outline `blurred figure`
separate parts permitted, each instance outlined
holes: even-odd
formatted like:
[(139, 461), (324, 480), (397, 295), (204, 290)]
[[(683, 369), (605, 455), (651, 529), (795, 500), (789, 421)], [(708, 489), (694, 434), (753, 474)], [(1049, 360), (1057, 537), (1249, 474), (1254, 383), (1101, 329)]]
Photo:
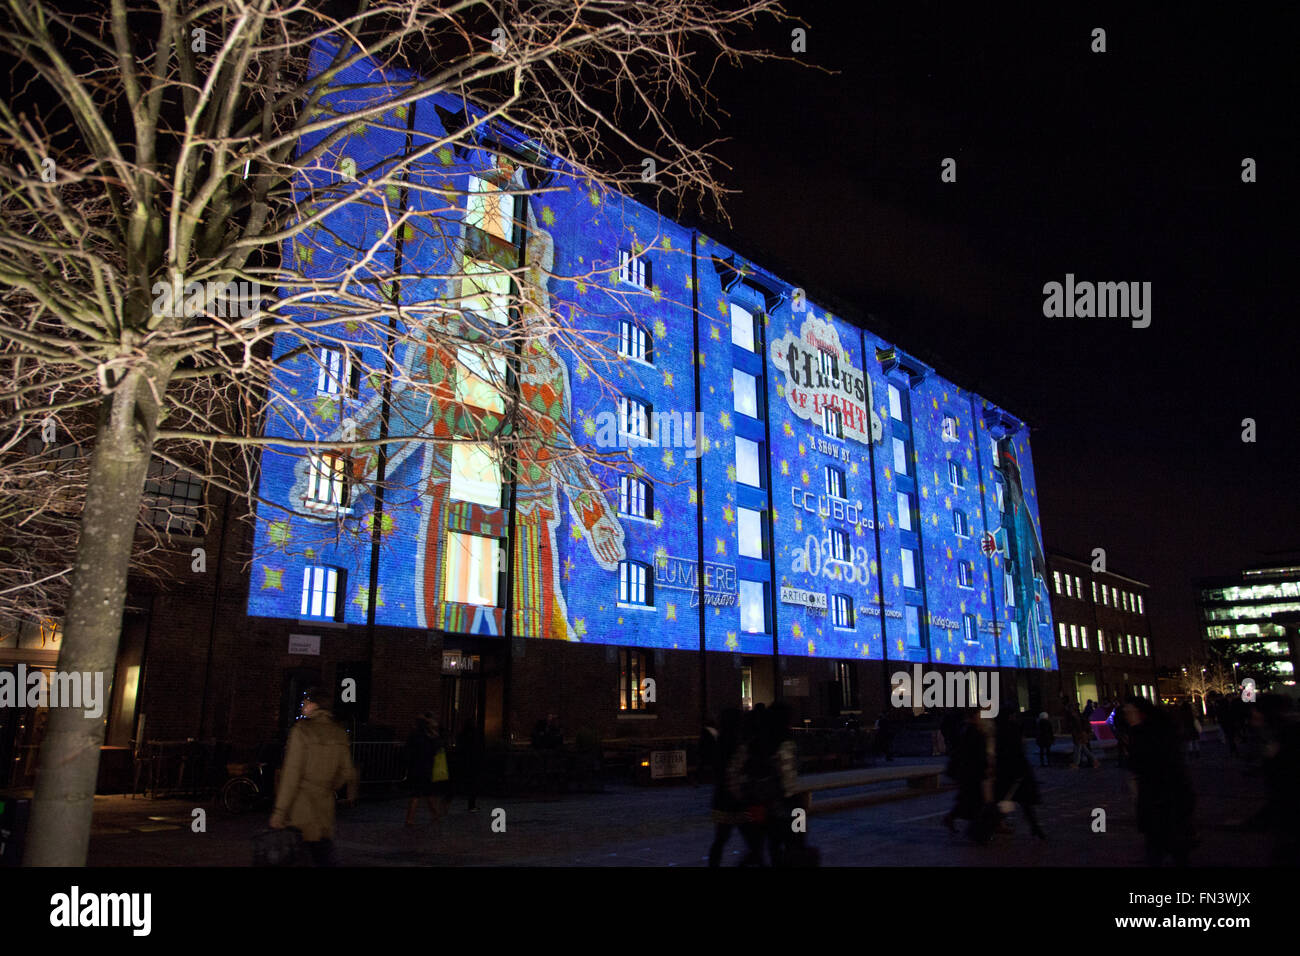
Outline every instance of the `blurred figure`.
[(1274, 843), (1270, 864), (1276, 866), (1300, 866), (1300, 720), (1290, 699), (1277, 694), (1263, 694), (1259, 699), (1253, 717), (1264, 741), (1262, 773), (1267, 791), (1267, 800), (1264, 807), (1253, 817), (1251, 823), (1273, 831)]
[(795, 841), (792, 826), (792, 812), (796, 806), (796, 793), (798, 770), (797, 748), (790, 727), (791, 712), (787, 704), (779, 701), (768, 708), (766, 714), (767, 725), (765, 737), (766, 761), (779, 783), (779, 795), (774, 790), (767, 821), (767, 842), (773, 866), (786, 865), (788, 849), (797, 842), (802, 846), (802, 841)]
[(890, 711), (887, 709), (882, 711), (875, 724), (876, 737), (875, 742), (875, 750), (877, 754), (883, 756), (888, 762), (893, 760), (893, 751), (894, 727), (890, 717)]
[(1158, 867), (1169, 855), (1177, 866), (1186, 866), (1190, 851), (1196, 843), (1193, 820), (1194, 798), (1184, 759), (1177, 728), (1172, 718), (1156, 708), (1145, 698), (1130, 696), (1124, 704), (1125, 717), (1131, 729), (1130, 765), (1137, 782), (1137, 826), (1145, 836), (1147, 864)]
[(416, 719), (415, 725), (406, 742), (406, 753), (408, 786), (411, 792), (406, 813), (405, 826), (410, 827), (416, 826), (416, 817), (420, 799), (426, 800), (435, 823), (441, 818), (441, 799), (444, 781), (435, 781), (434, 777), (440, 751), (443, 755), (443, 766), (445, 770), (445, 755), (443, 743), (437, 731), (437, 726), (433, 713), (427, 712)]
[(1041, 839), (1047, 838), (1038, 821), (1033, 807), (1041, 800), (1038, 786), (1025, 752), (1025, 743), (1021, 718), (1014, 703), (1004, 703), (995, 721), (995, 772), (994, 795), (1001, 803), (1012, 802), (1019, 805), (1030, 825), (1032, 834)]
[(336, 808), (336, 791), (346, 784), (349, 804), (356, 799), (358, 782), (346, 732), (333, 718), (329, 708), (331, 702), (329, 692), (315, 687), (305, 693), (301, 707), (302, 719), (295, 722), (289, 734), (286, 753), (270, 825), (274, 829), (298, 828), (316, 866), (334, 866), (333, 842)]
[(720, 866), (722, 852), (734, 828), (742, 826), (748, 821), (740, 796), (741, 785), (737, 785), (735, 793), (729, 783), (738, 783), (734, 778), (729, 781), (729, 769), (742, 746), (742, 713), (737, 709), (728, 709), (722, 713), (716, 737), (710, 736), (713, 741), (710, 754), (713, 770), (714, 790), (711, 808), (715, 828), (713, 841), (709, 851), (709, 868)]
[(1087, 758), (1091, 767), (1098, 768), (1099, 764), (1090, 747), (1091, 733), (1091, 726), (1083, 717), (1075, 703), (1071, 702), (1067, 704), (1066, 718), (1068, 731), (1073, 739), (1074, 751), (1070, 768), (1077, 769), (1081, 764), (1083, 757)]
[(1186, 701), (1179, 709), (1179, 730), (1185, 745), (1186, 753), (1190, 756), (1199, 756), (1199, 750), (1200, 738), (1203, 728), (1198, 714), (1191, 701)]
[(970, 820), (967, 833), (978, 842), (985, 842), (991, 831), (986, 835), (980, 821), (987, 815), (986, 807), (990, 804), (988, 743), (980, 724), (979, 709), (969, 708), (964, 711), (963, 720), (947, 772), (959, 785), (953, 809), (941, 821), (951, 831), (956, 832), (955, 819)]
[(780, 779), (769, 761), (766, 734), (768, 724), (765, 705), (760, 704), (746, 714), (742, 730), (742, 742), (728, 765), (727, 779), (730, 792), (741, 804), (746, 817), (739, 827), (747, 849), (740, 866), (764, 866), (763, 846), (769, 813), (781, 792)]
[(940, 724), (940, 729), (943, 739), (945, 755), (951, 756), (955, 750), (962, 723), (962, 716), (958, 710), (950, 708), (946, 710)]
[(1049, 765), (1050, 750), (1054, 740), (1054, 730), (1048, 714), (1044, 711), (1039, 714), (1036, 726), (1036, 741), (1039, 752), (1040, 766), (1045, 767)]
[(473, 813), (479, 812), (476, 805), (477, 792), (481, 785), (481, 772), (484, 755), (483, 738), (477, 727), (472, 723), (465, 727), (456, 742), (461, 761), (459, 772), (463, 769), (468, 812)]

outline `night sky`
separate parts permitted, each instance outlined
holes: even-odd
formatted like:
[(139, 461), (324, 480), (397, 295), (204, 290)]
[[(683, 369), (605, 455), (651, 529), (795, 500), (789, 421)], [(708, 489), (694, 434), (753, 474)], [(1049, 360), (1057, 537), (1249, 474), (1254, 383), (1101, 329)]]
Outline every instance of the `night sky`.
[[(1255, 5), (1137, 12), (1106, 4), (992, 13), (984, 5), (799, 2), (790, 9), (808, 23), (808, 52), (795, 58), (838, 71), (833, 77), (789, 63), (720, 72), (711, 87), (730, 116), (720, 119), (725, 182), (743, 192), (727, 203), (735, 246), (847, 318), (863, 317), (869, 326), (1030, 423), (1046, 547), (1082, 557), (1105, 547), (1110, 569), (1149, 583), (1153, 649), (1162, 665), (1184, 662), (1197, 633), (1192, 579), (1286, 557), (1275, 552), (1300, 548), (1300, 516), (1293, 484), (1300, 436), (1294, 393), (1297, 248), (1293, 233), (1296, 138), (1294, 24)], [(1141, 330), (1122, 318), (1044, 318), (1043, 284), (1076, 280), (1152, 282), (1152, 324)], [(766, 26), (762, 41), (789, 50), (789, 27)], [(957, 183), (939, 181), (944, 157), (957, 159)], [(1242, 158), (1256, 159), (1258, 182), (1242, 183)], [(1105, 28), (1107, 53), (1091, 53), (1093, 27)], [(1243, 418), (1256, 420), (1257, 442), (1242, 442)]]

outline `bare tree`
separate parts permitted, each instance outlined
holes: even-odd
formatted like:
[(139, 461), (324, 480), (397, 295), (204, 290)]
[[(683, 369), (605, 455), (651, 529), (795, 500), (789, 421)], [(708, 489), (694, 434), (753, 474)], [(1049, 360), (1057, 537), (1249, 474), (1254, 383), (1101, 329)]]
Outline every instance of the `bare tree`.
[[(10, 517), (57, 530), (39, 553), (19, 542), (11, 547), (5, 592), (25, 597), (21, 613), (56, 608), (63, 616), (62, 672), (113, 672), (144, 484), (152, 461), (169, 462), (247, 498), (257, 454), (268, 445), (345, 457), (361, 485), (379, 487), (390, 444), (465, 440), (490, 444), (504, 468), (559, 462), (585, 454), (546, 413), (521, 400), (519, 383), (547, 356), (536, 345), (551, 338), (580, 353), (596, 372), (613, 360), (610, 346), (536, 291), (548, 265), (543, 246), (510, 249), (512, 228), (438, 172), (463, 149), (495, 152), (493, 167), (470, 192), (529, 197), (553, 187), (556, 174), (596, 190), (643, 189), (650, 168), (654, 197), (721, 203), (710, 143), (688, 143), (666, 118), (675, 104), (703, 118), (709, 106), (701, 79), (718, 59), (775, 54), (736, 48), (732, 39), (764, 14), (782, 15), (776, 0), (754, 0), (722, 9), (701, 0), (451, 3), (402, 0), (323, 6), (284, 0), (158, 1), (145, 7), (111, 0), (71, 14), (55, 3), (7, 0), (0, 23), (0, 51), (12, 62), (13, 96), (0, 102), (0, 467), (0, 488), (26, 488)], [(53, 711), (44, 739), (26, 863), (79, 866), (85, 860), (103, 724), (66, 708)], [(417, 345), (460, 357), (509, 400), (442, 435), (402, 417), (402, 396), (431, 389), (400, 357)], [(340, 375), (320, 344), (363, 353), (371, 415), (323, 428), (295, 405), (280, 374), (289, 356), (318, 355), (321, 375)], [(411, 111), (445, 94), (466, 105), (415, 129)], [(472, 241), (495, 267), (486, 272), (428, 248), (456, 251)], [(497, 150), (499, 129), (517, 130), (528, 148)]]

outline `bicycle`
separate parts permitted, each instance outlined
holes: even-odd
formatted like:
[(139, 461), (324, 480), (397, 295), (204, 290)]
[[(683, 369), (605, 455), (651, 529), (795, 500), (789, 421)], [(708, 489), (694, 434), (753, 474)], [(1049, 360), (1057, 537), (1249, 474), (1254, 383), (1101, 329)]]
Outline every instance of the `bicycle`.
[(273, 788), (266, 774), (267, 762), (256, 762), (251, 764), (228, 764), (227, 769), (231, 776), (222, 786), (219, 796), (220, 805), (229, 813), (238, 814), (249, 812), (269, 803), (273, 798)]

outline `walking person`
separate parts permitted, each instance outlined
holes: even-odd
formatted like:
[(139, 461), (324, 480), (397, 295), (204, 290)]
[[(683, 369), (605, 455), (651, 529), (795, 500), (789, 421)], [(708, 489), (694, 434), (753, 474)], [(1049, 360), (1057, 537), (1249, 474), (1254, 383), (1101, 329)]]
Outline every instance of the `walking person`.
[[(734, 777), (729, 781), (729, 770), (735, 757), (742, 747), (742, 713), (734, 707), (722, 713), (716, 736), (711, 736), (711, 759), (714, 785), (711, 806), (711, 814), (714, 825), (714, 838), (709, 850), (708, 865), (712, 868), (720, 866), (722, 853), (734, 829), (747, 823), (748, 819), (739, 792), (741, 787)], [(730, 784), (737, 784), (734, 791)]]
[(1172, 718), (1141, 697), (1130, 696), (1124, 706), (1131, 741), (1129, 762), (1137, 783), (1137, 824), (1145, 839), (1147, 865), (1160, 866), (1167, 855), (1171, 856), (1176, 866), (1185, 866), (1195, 841), (1193, 818), (1194, 798), (1177, 729)]
[(767, 830), (768, 818), (780, 793), (780, 779), (770, 763), (766, 737), (767, 723), (765, 706), (760, 704), (746, 715), (743, 731), (743, 740), (728, 764), (727, 779), (729, 789), (744, 810), (745, 818), (739, 827), (746, 846), (746, 853), (740, 866), (764, 866), (763, 845)]
[(994, 795), (1002, 803), (1013, 803), (1019, 806), (1030, 825), (1032, 834), (1039, 839), (1047, 839), (1038, 821), (1034, 808), (1041, 801), (1040, 792), (1029, 761), (1025, 754), (1025, 744), (1020, 715), (1013, 704), (1004, 704), (995, 720), (995, 772)]
[(407, 827), (416, 826), (416, 815), (421, 798), (427, 802), (435, 823), (442, 817), (442, 803), (448, 779), (445, 748), (438, 732), (436, 720), (431, 712), (427, 712), (417, 718), (415, 726), (406, 743), (407, 780), (411, 795), (408, 802), (405, 823)]
[(1040, 766), (1045, 767), (1049, 766), (1050, 751), (1055, 738), (1053, 727), (1048, 714), (1044, 711), (1038, 715), (1036, 727), (1036, 741), (1039, 753)]
[(778, 701), (767, 710), (766, 761), (775, 773), (779, 788), (779, 794), (774, 786), (767, 826), (767, 840), (771, 862), (775, 866), (786, 865), (793, 846), (803, 847), (803, 841), (794, 839), (795, 835), (792, 828), (793, 811), (796, 807), (796, 793), (798, 769), (797, 747), (790, 728), (790, 711), (788, 705)]
[(969, 707), (965, 712), (947, 772), (959, 784), (954, 806), (941, 820), (950, 831), (956, 832), (955, 819), (970, 820), (967, 834), (978, 842), (986, 842), (992, 831), (981, 824), (987, 815), (986, 809), (990, 803), (988, 742), (980, 725), (979, 709)]
[(1090, 747), (1091, 725), (1085, 721), (1076, 704), (1071, 704), (1067, 714), (1067, 719), (1074, 746), (1074, 751), (1070, 769), (1077, 769), (1081, 764), (1084, 757), (1088, 758), (1089, 764), (1092, 768), (1098, 768), (1099, 764)]
[(329, 708), (331, 701), (328, 692), (315, 687), (305, 693), (301, 708), (301, 719), (295, 723), (289, 734), (285, 757), (270, 824), (273, 829), (298, 828), (315, 866), (334, 866), (333, 842), (336, 808), (336, 791), (346, 785), (348, 803), (356, 802), (358, 782), (346, 732), (333, 718)]

